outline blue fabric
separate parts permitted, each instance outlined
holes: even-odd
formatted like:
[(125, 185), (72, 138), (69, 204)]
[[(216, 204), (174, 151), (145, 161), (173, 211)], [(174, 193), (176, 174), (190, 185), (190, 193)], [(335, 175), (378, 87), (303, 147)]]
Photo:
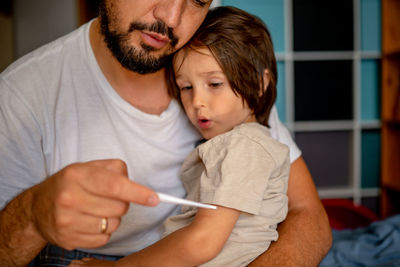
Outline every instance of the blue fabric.
[(106, 260), (115, 261), (123, 257), (121, 256), (113, 256), (88, 253), (82, 251), (76, 250), (69, 251), (59, 247), (49, 244), (40, 252), (39, 256), (27, 267), (46, 266), (52, 266), (56, 267), (67, 266), (71, 260), (77, 259), (81, 259), (85, 257), (89, 257), (94, 258)]
[(367, 227), (350, 230), (333, 230), (333, 244), (331, 249), (320, 264), (320, 267), (328, 267), (333, 266), (337, 267), (342, 266), (350, 267), (367, 266), (400, 266), (400, 215), (395, 215), (384, 220), (378, 221), (373, 223)]

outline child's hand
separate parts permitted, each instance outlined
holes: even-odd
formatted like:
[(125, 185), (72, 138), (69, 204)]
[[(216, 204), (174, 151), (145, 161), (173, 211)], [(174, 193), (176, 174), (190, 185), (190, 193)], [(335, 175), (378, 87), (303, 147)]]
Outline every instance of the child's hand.
[(106, 267), (114, 267), (116, 262), (104, 260), (100, 260), (92, 258), (84, 258), (80, 260), (74, 260), (67, 266), (70, 267), (78, 267), (87, 266)]

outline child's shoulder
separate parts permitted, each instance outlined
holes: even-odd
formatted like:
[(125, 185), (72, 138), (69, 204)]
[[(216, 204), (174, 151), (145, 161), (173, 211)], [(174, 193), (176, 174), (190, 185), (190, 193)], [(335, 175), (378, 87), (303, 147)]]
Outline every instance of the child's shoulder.
[(230, 148), (235, 148), (241, 146), (250, 149), (253, 147), (261, 147), (265, 150), (288, 150), (287, 146), (283, 144), (271, 137), (269, 128), (260, 124), (256, 122), (249, 123), (244, 123), (239, 125), (235, 127), (230, 131), (212, 138), (202, 145), (205, 148), (211, 148), (220, 150)]
[(238, 126), (228, 132), (217, 136), (198, 146), (195, 153), (206, 165), (208, 164), (217, 165), (218, 162), (225, 162), (227, 158), (236, 162), (243, 160), (245, 158), (249, 158), (256, 157), (275, 162), (276, 166), (281, 166), (287, 162), (289, 162), (289, 150), (287, 146), (274, 139), (270, 136), (268, 128), (257, 123), (246, 123)]

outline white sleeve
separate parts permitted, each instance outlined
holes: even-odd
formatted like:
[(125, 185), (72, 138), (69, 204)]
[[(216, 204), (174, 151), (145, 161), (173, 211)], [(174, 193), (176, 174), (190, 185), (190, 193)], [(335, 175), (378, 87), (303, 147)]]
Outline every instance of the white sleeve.
[(288, 146), (290, 151), (290, 159), (291, 163), (301, 156), (301, 151), (295, 143), (290, 133), (287, 128), (283, 125), (279, 119), (276, 107), (274, 105), (270, 112), (269, 121), (271, 136), (275, 139), (284, 144)]
[(0, 211), (12, 199), (21, 192), (35, 184), (39, 183), (47, 176), (45, 158), (42, 148), (41, 130), (37, 122), (37, 118), (33, 115), (34, 113), (24, 100), (17, 96), (15, 86), (13, 90), (9, 88), (4, 80), (0, 76)]

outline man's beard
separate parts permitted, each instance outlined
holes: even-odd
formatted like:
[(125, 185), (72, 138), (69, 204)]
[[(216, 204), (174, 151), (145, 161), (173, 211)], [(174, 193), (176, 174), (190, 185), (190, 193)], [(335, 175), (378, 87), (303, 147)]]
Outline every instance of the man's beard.
[(140, 44), (142, 49), (133, 46), (129, 44), (129, 34), (135, 30), (145, 30), (166, 35), (170, 38), (170, 47), (174, 48), (178, 40), (173, 34), (171, 29), (166, 26), (162, 21), (158, 21), (151, 25), (135, 22), (131, 23), (128, 32), (123, 32), (111, 31), (109, 27), (109, 19), (110, 17), (105, 5), (105, 0), (100, 5), (100, 17), (101, 31), (104, 37), (105, 42), (115, 58), (119, 61), (122, 66), (127, 69), (140, 74), (145, 74), (154, 73), (165, 67), (171, 56), (171, 54), (165, 53), (157, 57), (150, 55), (150, 51), (155, 51), (156, 49), (143, 43)]

